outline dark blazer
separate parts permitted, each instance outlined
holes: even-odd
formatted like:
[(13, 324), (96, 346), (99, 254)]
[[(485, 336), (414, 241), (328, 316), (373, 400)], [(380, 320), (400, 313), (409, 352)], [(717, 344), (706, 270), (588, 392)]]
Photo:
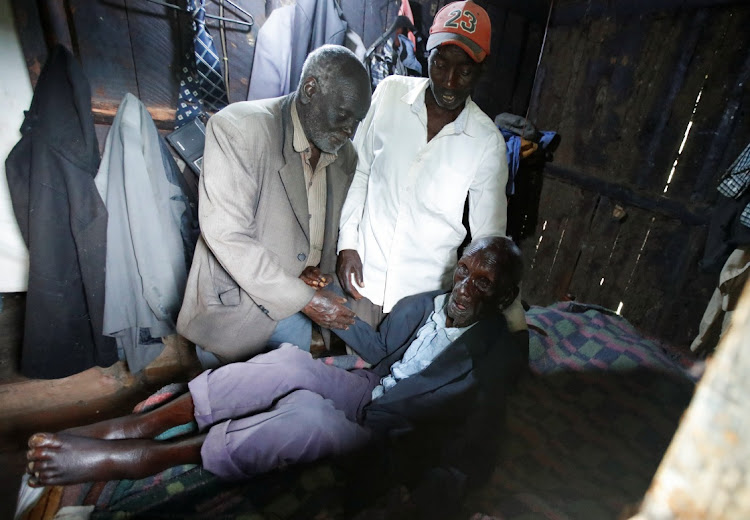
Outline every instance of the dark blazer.
[(38, 81), (32, 102), (21, 129), (22, 136), (6, 160), (7, 178), (14, 210), (22, 234), (31, 255), (21, 365), (22, 374), (34, 378), (62, 378), (96, 365), (107, 366), (118, 360), (114, 338), (102, 336), (107, 220), (107, 211), (94, 183), (99, 163), (99, 150), (94, 126), (89, 85), (79, 64), (63, 46), (53, 48)]
[[(470, 413), (484, 406), (496, 404), (515, 383), (525, 365), (527, 346), (520, 345), (509, 331), (504, 317), (500, 314), (494, 318), (481, 320), (447, 348), (423, 371), (399, 382), (382, 396), (368, 404), (364, 410), (364, 424), (378, 433), (395, 436), (410, 432), (421, 425), (437, 421), (461, 424)], [(443, 291), (434, 291), (403, 298), (392, 310), (376, 331), (359, 319), (347, 330), (334, 331), (365, 360), (372, 364), (372, 369), (381, 377), (389, 373), (391, 365), (400, 359), (434, 309), (434, 298)]]
[[(310, 250), (307, 194), (300, 154), (294, 151), (291, 112), (294, 94), (281, 98), (233, 103), (212, 117), (207, 126), (203, 171), (199, 183), (199, 214), (201, 237), (197, 244), (177, 325), (179, 333), (228, 362), (245, 360), (263, 350), (278, 321), (300, 311), (311, 299), (316, 290), (299, 279)], [(347, 143), (339, 150), (336, 160), (327, 167), (327, 194), (324, 239), (320, 267), (323, 272), (334, 273), (340, 213), (356, 164), (356, 154), (351, 143)]]

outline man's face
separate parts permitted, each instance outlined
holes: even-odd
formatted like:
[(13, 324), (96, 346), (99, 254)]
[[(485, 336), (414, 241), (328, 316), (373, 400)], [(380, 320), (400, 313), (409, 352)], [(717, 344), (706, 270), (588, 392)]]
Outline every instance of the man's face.
[(460, 47), (450, 44), (444, 44), (431, 51), (428, 63), (428, 69), (431, 91), (438, 105), (442, 108), (449, 110), (453, 110), (462, 106), (471, 93), (479, 78), (481, 71), (481, 66), (477, 63), (464, 51)]
[(309, 140), (323, 152), (335, 153), (353, 136), (359, 122), (365, 117), (370, 105), (370, 86), (363, 82), (353, 82), (342, 78), (331, 81), (326, 93), (318, 90), (310, 100), (310, 106), (308, 114), (305, 120), (305, 131)]
[(453, 277), (453, 288), (446, 307), (446, 314), (453, 322), (448, 326), (457, 327), (465, 327), (472, 324), (497, 306), (499, 280), (496, 281), (498, 256), (493, 249), (486, 247), (480, 247), (463, 255), (459, 261)]

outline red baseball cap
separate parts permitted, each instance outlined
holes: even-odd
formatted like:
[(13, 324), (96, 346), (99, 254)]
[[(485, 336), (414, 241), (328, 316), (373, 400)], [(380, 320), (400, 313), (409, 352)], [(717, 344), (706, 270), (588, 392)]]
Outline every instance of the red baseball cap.
[(437, 12), (430, 30), (430, 35), (427, 42), (427, 51), (444, 44), (453, 44), (459, 46), (476, 62), (482, 62), (490, 52), (491, 30), (491, 23), (487, 12), (473, 1), (469, 0), (449, 3)]

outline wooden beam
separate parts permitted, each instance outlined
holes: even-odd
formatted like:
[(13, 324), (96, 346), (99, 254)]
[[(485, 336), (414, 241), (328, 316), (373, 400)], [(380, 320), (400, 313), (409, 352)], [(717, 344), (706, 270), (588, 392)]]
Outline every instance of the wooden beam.
[(546, 175), (608, 197), (622, 203), (627, 206), (633, 206), (674, 218), (690, 225), (705, 225), (709, 219), (709, 207), (704, 205), (693, 208), (688, 208), (679, 202), (665, 197), (656, 197), (639, 193), (627, 187), (595, 178), (584, 173), (552, 164), (547, 164), (544, 171)]

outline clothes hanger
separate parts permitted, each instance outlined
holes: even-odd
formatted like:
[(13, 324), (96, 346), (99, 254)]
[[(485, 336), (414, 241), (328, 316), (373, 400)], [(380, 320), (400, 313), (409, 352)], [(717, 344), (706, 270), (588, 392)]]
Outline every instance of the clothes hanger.
[[(224, 1), (249, 18), (249, 21), (240, 20), (221, 16), (214, 15), (207, 13), (205, 15), (206, 17), (230, 23), (234, 23), (251, 27), (254, 25), (254, 16), (231, 0), (224, 0)], [(147, 0), (147, 1), (173, 9), (184, 12), (190, 12), (186, 9), (181, 7), (161, 0)]]

